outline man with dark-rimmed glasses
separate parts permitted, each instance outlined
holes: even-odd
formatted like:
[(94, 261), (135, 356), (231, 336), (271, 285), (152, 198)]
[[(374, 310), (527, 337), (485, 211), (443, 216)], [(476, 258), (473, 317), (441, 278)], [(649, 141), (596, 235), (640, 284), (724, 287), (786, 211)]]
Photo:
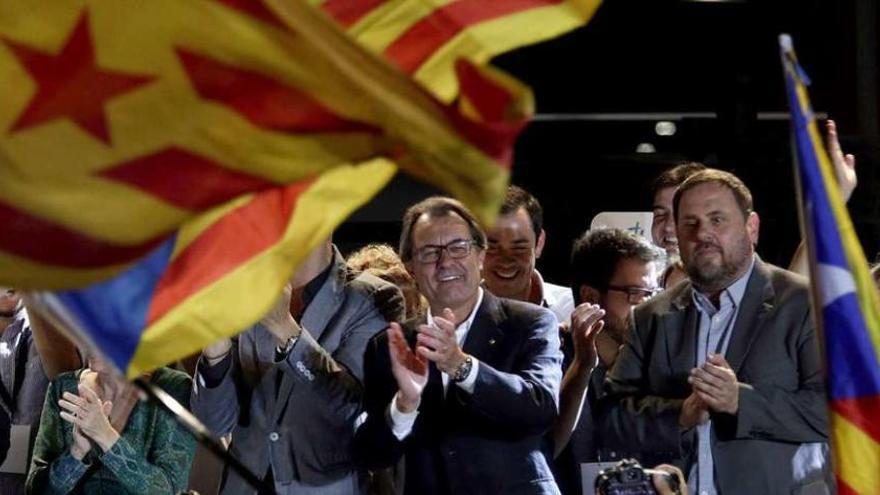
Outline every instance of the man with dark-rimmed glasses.
[(548, 310), (528, 303), (498, 298), (479, 286), (487, 238), (470, 212), (454, 199), (434, 197), (412, 206), (404, 216), (399, 253), (429, 304), (429, 314), (418, 321), (391, 324), (389, 330), (372, 340), (365, 357), (365, 404), (368, 417), (355, 436), (355, 455), (371, 470), (392, 466), (405, 454), (404, 494), (483, 494), (488, 493), (559, 494), (544, 453), (544, 435), (557, 417), (561, 362), (556, 317)]
[(621, 452), (614, 445), (603, 445), (599, 433), (594, 427), (593, 415), (600, 397), (605, 373), (613, 364), (626, 338), (628, 318), (633, 307), (649, 299), (660, 290), (657, 286), (657, 274), (664, 259), (664, 252), (646, 239), (622, 230), (605, 228), (589, 230), (574, 242), (570, 270), (572, 289), (576, 306), (572, 314), (571, 335), (574, 345), (565, 347), (574, 351), (572, 356), (566, 355), (567, 370), (562, 383), (560, 416), (554, 428), (554, 445), (557, 456), (557, 476), (564, 493), (580, 493), (580, 463), (617, 460)]

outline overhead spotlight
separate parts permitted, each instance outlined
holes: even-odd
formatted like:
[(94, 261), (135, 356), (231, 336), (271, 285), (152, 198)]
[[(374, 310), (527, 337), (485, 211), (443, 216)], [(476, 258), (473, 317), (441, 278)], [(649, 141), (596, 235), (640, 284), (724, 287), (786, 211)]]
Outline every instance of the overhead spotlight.
[(650, 143), (644, 142), (638, 144), (636, 148), (636, 153), (642, 153), (647, 154), (656, 152), (655, 146)]
[(655, 133), (659, 136), (672, 136), (677, 132), (677, 128), (674, 122), (668, 121), (658, 121), (655, 125)]

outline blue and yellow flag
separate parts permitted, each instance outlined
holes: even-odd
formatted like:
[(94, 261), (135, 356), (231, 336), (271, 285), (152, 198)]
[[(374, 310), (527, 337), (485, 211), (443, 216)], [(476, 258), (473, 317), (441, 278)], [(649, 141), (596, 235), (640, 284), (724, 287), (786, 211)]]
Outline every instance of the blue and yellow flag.
[(53, 312), (132, 376), (189, 354), (256, 321), (268, 309), (299, 261), (357, 208), (378, 192), (398, 169), (452, 193), (489, 223), (497, 212), (509, 177), (514, 141), (534, 110), (531, 92), (518, 82), (483, 63), (498, 52), (551, 37), (584, 24), (597, 8), (599, 0), (457, 0), (440, 2), (359, 0), (86, 0), (21, 2), (0, 0), (0, 177), (0, 283), (25, 289), (62, 290), (45, 298)]
[(868, 265), (836, 182), (835, 170), (823, 145), (807, 93), (809, 80), (797, 61), (791, 40), (786, 34), (779, 38), (791, 112), (798, 174), (800, 179), (802, 223), (811, 258), (811, 281), (819, 326), (823, 333), (826, 358), (834, 469), (840, 494), (880, 494), (880, 368), (880, 298), (870, 275)]

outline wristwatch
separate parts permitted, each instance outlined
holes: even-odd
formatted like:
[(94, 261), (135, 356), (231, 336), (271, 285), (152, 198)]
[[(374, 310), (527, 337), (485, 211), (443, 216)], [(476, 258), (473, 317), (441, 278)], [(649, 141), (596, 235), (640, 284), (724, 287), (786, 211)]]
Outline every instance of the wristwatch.
[(473, 358), (468, 355), (462, 363), (458, 367), (452, 375), (451, 380), (456, 383), (459, 383), (463, 381), (467, 378), (471, 371), (473, 366)]

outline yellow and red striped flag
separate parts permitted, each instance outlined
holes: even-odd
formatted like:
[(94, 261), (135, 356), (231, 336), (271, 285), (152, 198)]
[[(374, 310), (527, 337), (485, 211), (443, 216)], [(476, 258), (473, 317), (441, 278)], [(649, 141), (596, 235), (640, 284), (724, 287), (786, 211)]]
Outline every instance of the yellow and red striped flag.
[[(24, 288), (69, 289), (101, 281), (95, 285), (46, 297), (55, 311), (132, 376), (187, 354), (256, 320), (266, 310), (300, 259), (356, 209), (384, 186), (397, 168), (445, 189), (467, 202), (486, 222), (493, 218), (509, 176), (512, 144), (532, 111), (531, 93), (520, 83), (481, 63), (497, 52), (550, 37), (585, 23), (599, 1), (511, 1), (511, 8), (499, 9), (494, 1), (324, 1), (315, 7), (302, 0), (152, 0), (96, 0), (15, 2), (0, 1), (0, 174), (0, 210), (6, 220), (0, 234), (0, 283)], [(525, 15), (543, 22), (529, 27)]]

